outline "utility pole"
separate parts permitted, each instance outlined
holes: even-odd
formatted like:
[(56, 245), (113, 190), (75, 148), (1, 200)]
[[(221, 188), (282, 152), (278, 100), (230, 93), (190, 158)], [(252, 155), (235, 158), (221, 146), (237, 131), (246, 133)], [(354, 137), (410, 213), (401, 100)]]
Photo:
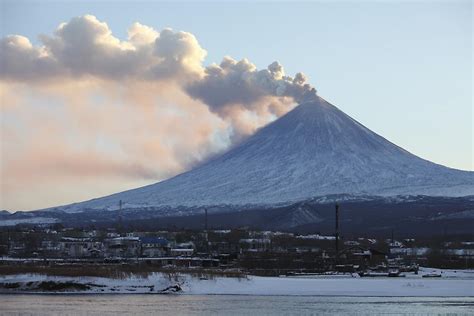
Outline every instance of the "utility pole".
[(205, 230), (206, 234), (208, 230), (208, 212), (206, 207), (205, 209)]
[(335, 239), (336, 257), (336, 264), (338, 263), (339, 255), (339, 206), (337, 202), (335, 205)]
[(207, 252), (209, 255), (209, 248), (208, 231), (208, 211), (206, 207), (205, 210), (205, 234), (206, 246)]
[(122, 229), (122, 200), (119, 200), (119, 205), (118, 216), (117, 221), (118, 219), (117, 226), (117, 232), (120, 233), (121, 233)]

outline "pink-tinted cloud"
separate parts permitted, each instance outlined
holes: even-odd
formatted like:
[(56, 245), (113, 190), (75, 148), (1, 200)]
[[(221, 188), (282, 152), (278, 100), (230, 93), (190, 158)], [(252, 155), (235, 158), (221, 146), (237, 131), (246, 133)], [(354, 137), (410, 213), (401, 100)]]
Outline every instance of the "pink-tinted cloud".
[(41, 45), (34, 46), (27, 37), (12, 34), (0, 40), (1, 146), (0, 151), (1, 207), (13, 209), (32, 209), (71, 202), (161, 180), (190, 168), (211, 155), (224, 149), (292, 108), (296, 102), (311, 97), (315, 92), (300, 72), (293, 78), (286, 76), (282, 66), (276, 61), (262, 71), (246, 59), (238, 61), (226, 56), (220, 65), (202, 66), (206, 53), (192, 33), (166, 29), (159, 31), (136, 22), (129, 29), (126, 41), (116, 38), (106, 23), (91, 15), (74, 18), (59, 25), (52, 35), (41, 35)]

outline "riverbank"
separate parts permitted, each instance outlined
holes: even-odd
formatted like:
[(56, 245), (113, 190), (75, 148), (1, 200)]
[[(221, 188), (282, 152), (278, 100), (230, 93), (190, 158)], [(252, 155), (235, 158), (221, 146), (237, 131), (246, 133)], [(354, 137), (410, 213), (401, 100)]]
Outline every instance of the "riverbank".
[(407, 274), (403, 277), (397, 278), (362, 278), (351, 275), (335, 277), (331, 276), (265, 277), (250, 276), (240, 277), (227, 277), (212, 275), (205, 277), (182, 273), (151, 273), (147, 275), (133, 275), (123, 278), (112, 278), (81, 276), (71, 277), (36, 274), (21, 274), (0, 276), (0, 293), (38, 293), (61, 294), (67, 293), (104, 294), (116, 293), (159, 294), (220, 295), (285, 295), (308, 296), (371, 296), (375, 297), (394, 296), (413, 296), (474, 297), (474, 270), (435, 270), (443, 276), (436, 278), (422, 277), (433, 273), (433, 269), (422, 268), (419, 274)]

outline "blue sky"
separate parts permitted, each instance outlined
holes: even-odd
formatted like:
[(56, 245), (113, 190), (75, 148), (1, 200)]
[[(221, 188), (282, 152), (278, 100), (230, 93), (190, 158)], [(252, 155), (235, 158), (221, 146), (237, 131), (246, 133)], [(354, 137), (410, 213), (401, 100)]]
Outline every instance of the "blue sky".
[[(136, 21), (160, 31), (166, 27), (192, 33), (207, 52), (204, 64), (219, 63), (226, 54), (236, 59), (247, 58), (261, 70), (276, 60), (283, 65), (287, 74), (305, 73), (320, 95), (369, 128), (396, 144), (423, 158), (457, 169), (474, 170), (472, 53), (473, 27), (471, 1), (310, 1), (303, 2), (269, 1), (190, 1), (186, 2), (132, 1), (43, 1), (1, 0), (0, 30), (2, 37), (12, 34), (27, 36), (34, 45), (40, 45), (39, 34), (51, 35), (61, 22), (69, 22), (73, 17), (91, 14), (107, 24), (115, 36), (123, 40), (127, 39), (127, 29)], [(10, 186), (9, 201), (0, 207), (12, 209), (30, 209), (78, 201), (154, 182), (163, 178), (163, 174), (156, 178), (144, 178), (122, 181), (112, 177), (104, 183), (98, 182), (102, 176), (90, 177), (90, 186), (84, 188), (84, 180), (80, 178), (58, 176), (50, 186), (46, 184), (48, 173), (45, 168), (41, 192), (32, 187), (27, 190), (38, 193), (26, 203), (20, 189), (30, 182), (28, 170), (24, 170), (23, 180)], [(107, 139), (106, 134), (93, 134), (85, 123), (64, 120), (61, 124), (66, 128), (73, 126), (64, 136), (86, 151), (80, 153), (86, 155), (90, 140), (106, 145), (100, 151), (119, 145)], [(47, 116), (47, 111), (67, 117), (61, 110), (62, 99), (37, 96), (33, 90), (26, 90), (38, 117)], [(95, 169), (107, 172), (122, 172), (118, 164), (111, 167), (108, 161), (98, 159), (101, 165)], [(62, 169), (67, 170), (75, 168), (81, 172), (88, 169), (88, 163), (69, 167), (69, 156), (64, 155)], [(2, 152), (3, 161), (13, 161), (23, 156), (20, 149), (15, 155)], [(125, 169), (132, 173), (148, 174), (146, 170), (138, 170), (127, 161)], [(81, 119), (94, 119), (94, 113), (80, 112)], [(14, 118), (9, 121), (4, 120), (5, 126), (17, 124)], [(60, 133), (53, 130), (43, 133), (50, 136)], [(215, 128), (219, 124), (212, 118), (208, 118)], [(97, 130), (105, 133), (100, 124), (96, 122)], [(36, 161), (31, 168), (36, 173), (38, 168)], [(160, 168), (160, 173), (168, 167), (165, 162)], [(150, 166), (155, 162), (150, 160), (143, 165)], [(117, 126), (110, 125), (110, 130), (116, 131)], [(81, 138), (73, 136), (79, 131)], [(127, 115), (124, 108), (120, 115)], [(175, 165), (171, 158), (168, 165)], [(76, 155), (74, 150), (67, 155)], [(130, 132), (124, 131), (125, 138)]]
[(71, 17), (90, 13), (107, 22), (116, 37), (125, 38), (127, 29), (135, 20), (159, 30), (165, 27), (192, 32), (208, 53), (205, 63), (219, 62), (226, 54), (236, 59), (247, 57), (261, 69), (277, 59), (291, 75), (300, 70), (307, 74), (321, 95), (373, 130), (401, 146), (427, 159), (456, 168), (473, 170), (472, 91), (472, 1), (403, 1), (289, 2), (203, 2), (101, 1), (97, 2), (11, 1), (3, 0), (2, 5), (2, 34), (22, 34), (37, 42), (38, 34), (50, 34), (60, 22), (68, 21)]

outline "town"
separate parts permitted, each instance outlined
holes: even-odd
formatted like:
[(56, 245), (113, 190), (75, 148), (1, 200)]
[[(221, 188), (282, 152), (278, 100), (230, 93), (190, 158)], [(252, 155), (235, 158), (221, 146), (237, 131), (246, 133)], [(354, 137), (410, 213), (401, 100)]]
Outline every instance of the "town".
[(235, 272), (253, 275), (268, 276), (303, 274), (357, 273), (361, 276), (399, 276), (401, 272), (417, 272), (419, 266), (442, 268), (465, 269), (474, 268), (474, 242), (467, 236), (458, 235), (427, 238), (396, 238), (392, 235), (385, 238), (374, 238), (363, 236), (322, 235), (318, 233), (302, 235), (296, 233), (280, 231), (255, 231), (244, 227), (230, 230), (162, 230), (152, 231), (126, 230), (119, 228), (76, 228), (64, 227), (60, 224), (51, 225), (3, 227), (0, 232), (0, 273), (25, 272), (34, 272), (38, 269), (93, 269), (98, 267), (138, 272), (143, 271), (176, 271), (204, 269), (208, 271)]

